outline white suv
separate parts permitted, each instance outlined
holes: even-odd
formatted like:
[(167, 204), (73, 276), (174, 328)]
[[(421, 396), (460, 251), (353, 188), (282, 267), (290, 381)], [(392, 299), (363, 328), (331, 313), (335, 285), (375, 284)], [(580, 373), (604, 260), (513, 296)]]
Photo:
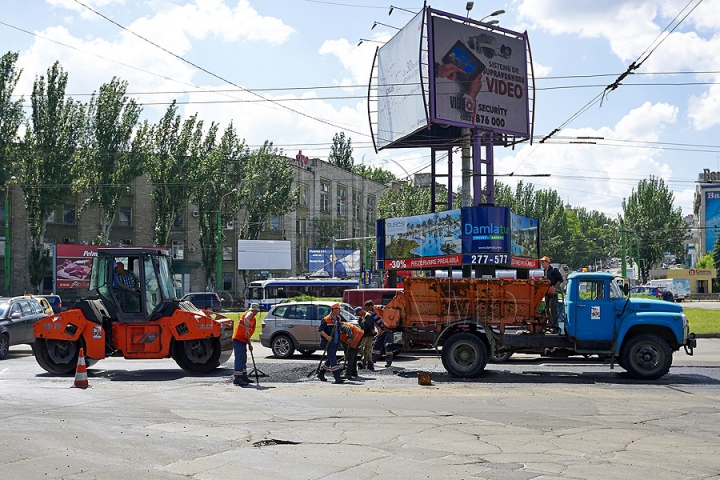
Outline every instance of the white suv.
[[(274, 355), (278, 358), (290, 358), (297, 349), (303, 356), (308, 356), (320, 349), (320, 335), (318, 328), (322, 319), (330, 313), (330, 306), (337, 302), (327, 301), (314, 301), (312, 302), (294, 302), (282, 303), (274, 306), (263, 319), (261, 332), (259, 336), (261, 344), (272, 349)], [(354, 314), (354, 310), (349, 304), (341, 303), (341, 315), (344, 321), (357, 324), (357, 318)]]

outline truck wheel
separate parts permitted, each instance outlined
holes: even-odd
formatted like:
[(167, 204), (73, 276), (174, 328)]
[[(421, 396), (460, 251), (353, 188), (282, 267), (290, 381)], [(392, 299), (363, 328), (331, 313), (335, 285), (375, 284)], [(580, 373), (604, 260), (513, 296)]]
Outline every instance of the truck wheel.
[(61, 340), (51, 340), (39, 338), (35, 340), (35, 358), (39, 365), (45, 370), (50, 373), (58, 375), (64, 375), (72, 373), (76, 369), (79, 351), (76, 342)]
[(275, 357), (279, 358), (284, 359), (290, 358), (293, 354), (295, 349), (292, 339), (286, 335), (282, 334), (277, 336), (273, 339), (271, 344), (271, 348)]
[(509, 351), (505, 351), (507, 352), (497, 353), (489, 357), (489, 363), (501, 363), (505, 362), (510, 359), (511, 355), (512, 357), (513, 352)]
[(477, 377), (485, 367), (488, 361), (488, 356), (487, 349), (483, 342), (475, 335), (467, 333), (459, 333), (453, 335), (447, 340), (443, 346), (441, 354), (443, 365), (448, 372), (454, 377)]
[(8, 336), (9, 335), (3, 334), (1, 335), (0, 336), (0, 360), (4, 359), (8, 356), (9, 352), (9, 340)]
[(221, 346), (219, 338), (211, 338), (207, 339), (202, 339), (182, 341), (174, 341), (171, 355), (178, 365), (185, 371), (192, 374), (199, 374), (208, 373), (220, 365)]
[(672, 352), (667, 342), (659, 336), (654, 334), (639, 334), (629, 340), (623, 349), (622, 354), (622, 360), (620, 363), (634, 378), (644, 380), (654, 380), (663, 376), (668, 373), (672, 362)]

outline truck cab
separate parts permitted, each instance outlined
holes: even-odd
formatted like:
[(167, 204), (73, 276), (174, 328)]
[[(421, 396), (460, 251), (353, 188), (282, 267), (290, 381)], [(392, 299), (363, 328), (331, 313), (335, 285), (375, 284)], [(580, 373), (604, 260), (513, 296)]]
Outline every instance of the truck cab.
[(594, 353), (605, 352), (617, 358), (618, 364), (636, 378), (645, 379), (656, 379), (668, 373), (672, 360), (672, 352), (684, 347), (690, 355), (695, 345), (694, 335), (690, 334), (687, 317), (679, 305), (663, 301), (640, 298), (626, 298), (611, 274), (597, 273), (574, 273), (568, 276), (568, 287), (564, 304), (565, 335), (573, 342), (576, 353)]

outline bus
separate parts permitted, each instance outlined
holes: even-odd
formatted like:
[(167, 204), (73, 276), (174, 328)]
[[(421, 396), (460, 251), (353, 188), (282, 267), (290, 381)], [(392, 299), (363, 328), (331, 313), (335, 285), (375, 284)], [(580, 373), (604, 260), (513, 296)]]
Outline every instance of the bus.
[(319, 298), (342, 298), (345, 289), (359, 288), (358, 280), (347, 280), (328, 278), (317, 279), (276, 278), (268, 280), (250, 282), (244, 306), (249, 309), (251, 303), (258, 303), (263, 310), (267, 310), (276, 304), (293, 297), (307, 295)]

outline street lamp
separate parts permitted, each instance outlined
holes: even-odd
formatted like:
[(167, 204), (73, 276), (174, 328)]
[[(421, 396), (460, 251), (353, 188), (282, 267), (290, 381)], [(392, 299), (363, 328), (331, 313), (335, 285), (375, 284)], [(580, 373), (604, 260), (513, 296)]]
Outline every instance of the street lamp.
[[(497, 10), (488, 15), (487, 15), (480, 20), (480, 22), (482, 22), (487, 18), (500, 15), (505, 13), (505, 10)], [(493, 22), (489, 22), (487, 23), (491, 23)], [(499, 23), (499, 21), (496, 22)], [(473, 2), (468, 2), (471, 3)]]
[(380, 25), (398, 30), (402, 30), (399, 28), (394, 26), (379, 22), (375, 21), (372, 26), (371, 29), (371, 30), (375, 28), (378, 25)]
[(222, 210), (222, 206), (225, 199), (228, 195), (238, 192), (237, 188), (233, 188), (231, 191), (222, 196), (218, 206), (217, 217), (217, 245), (216, 264), (216, 291), (218, 294), (221, 290), (222, 282)]
[(16, 180), (16, 176), (11, 176), (9, 180), (6, 184), (6, 194), (4, 206), (5, 219), (4, 217), (5, 225), (5, 254), (4, 261), (5, 283), (5, 288), (4, 292), (8, 297), (10, 294), (10, 264), (11, 266), (10, 257), (10, 233), (9, 222), (10, 218), (9, 197), (9, 192), (10, 184)]

